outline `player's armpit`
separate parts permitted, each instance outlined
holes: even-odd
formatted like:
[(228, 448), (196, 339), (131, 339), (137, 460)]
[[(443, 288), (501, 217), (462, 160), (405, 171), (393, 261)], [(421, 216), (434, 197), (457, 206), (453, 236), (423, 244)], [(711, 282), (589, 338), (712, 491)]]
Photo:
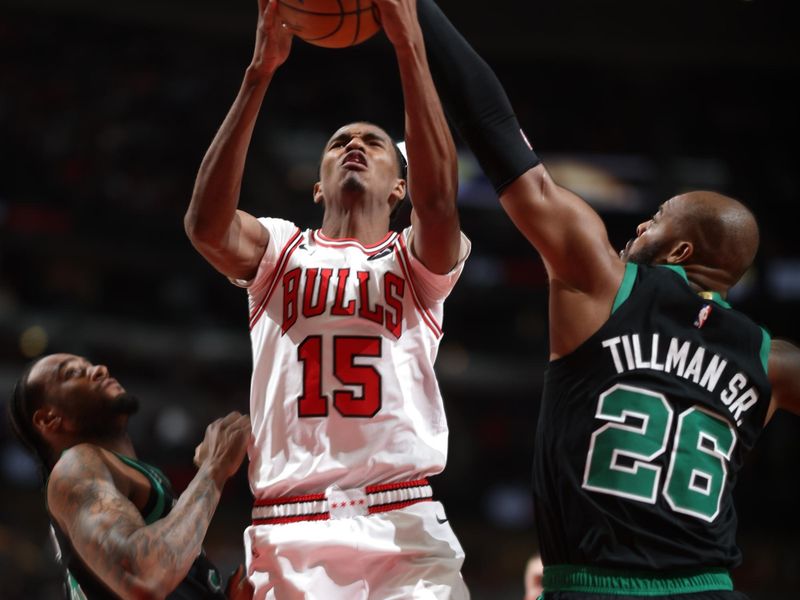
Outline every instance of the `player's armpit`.
[(771, 402), (767, 417), (767, 422), (777, 409), (782, 409), (800, 415), (800, 348), (788, 341), (780, 339), (772, 339), (768, 364), (768, 375), (772, 388), (772, 395)]
[(204, 221), (191, 211), (188, 211), (184, 222), (186, 231), (193, 245), (204, 258), (217, 270), (230, 279), (249, 280), (254, 277), (269, 242), (269, 233), (256, 217), (238, 209), (228, 228), (221, 232), (213, 227), (206, 227)]

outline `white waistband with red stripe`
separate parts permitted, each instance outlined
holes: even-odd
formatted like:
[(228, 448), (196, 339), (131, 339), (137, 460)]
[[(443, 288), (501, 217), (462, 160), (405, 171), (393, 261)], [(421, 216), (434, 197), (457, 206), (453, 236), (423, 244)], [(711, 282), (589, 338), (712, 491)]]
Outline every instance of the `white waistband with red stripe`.
[(257, 499), (252, 510), (252, 521), (254, 525), (271, 524), (281, 524), (297, 522), (347, 518), (397, 510), (420, 502), (432, 500), (432, 489), (427, 479), (421, 479), (410, 481), (376, 485), (353, 489), (340, 489), (334, 485), (323, 493), (286, 497)]

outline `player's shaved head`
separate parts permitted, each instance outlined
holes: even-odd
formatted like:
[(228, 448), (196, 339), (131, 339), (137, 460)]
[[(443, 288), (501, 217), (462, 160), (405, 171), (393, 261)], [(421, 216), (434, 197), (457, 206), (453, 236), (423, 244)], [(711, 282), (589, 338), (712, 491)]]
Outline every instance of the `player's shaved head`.
[(672, 199), (679, 216), (679, 229), (695, 247), (690, 262), (712, 268), (725, 273), (731, 286), (738, 281), (754, 260), (759, 244), (759, 232), (757, 223), (751, 211), (740, 202), (734, 199), (715, 192), (705, 191), (694, 191), (676, 197)]

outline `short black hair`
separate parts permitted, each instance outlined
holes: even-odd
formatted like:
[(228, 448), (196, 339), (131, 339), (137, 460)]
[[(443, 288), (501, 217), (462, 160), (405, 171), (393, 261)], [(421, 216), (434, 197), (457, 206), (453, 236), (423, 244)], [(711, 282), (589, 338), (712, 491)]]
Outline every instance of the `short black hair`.
[(46, 480), (51, 468), (52, 453), (49, 446), (33, 426), (32, 416), (45, 403), (42, 385), (30, 385), (30, 373), (43, 356), (28, 364), (14, 386), (11, 398), (7, 404), (7, 415), (13, 432), (18, 439), (37, 461), (42, 477)]

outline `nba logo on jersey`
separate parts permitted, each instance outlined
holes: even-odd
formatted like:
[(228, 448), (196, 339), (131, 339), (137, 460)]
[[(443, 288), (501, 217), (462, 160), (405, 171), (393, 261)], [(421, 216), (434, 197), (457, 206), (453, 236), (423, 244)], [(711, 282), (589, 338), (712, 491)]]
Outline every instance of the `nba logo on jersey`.
[(707, 304), (699, 311), (697, 319), (693, 323), (694, 327), (699, 329), (703, 327), (710, 314), (712, 309), (711, 305)]

